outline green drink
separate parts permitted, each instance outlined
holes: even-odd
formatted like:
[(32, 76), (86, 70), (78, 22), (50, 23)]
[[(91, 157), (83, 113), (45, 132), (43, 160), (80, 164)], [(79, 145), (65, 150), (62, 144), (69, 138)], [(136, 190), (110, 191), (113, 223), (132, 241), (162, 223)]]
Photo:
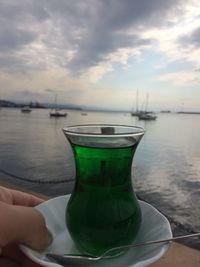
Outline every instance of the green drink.
[[(133, 139), (129, 133), (117, 134), (107, 129), (116, 129), (116, 126), (87, 126), (87, 131), (95, 128), (96, 133), (89, 134), (81, 131), (85, 126), (73, 128), (77, 131), (69, 133), (69, 129), (64, 131), (68, 138), (72, 146), (75, 158), (76, 166), (76, 182), (75, 187), (67, 206), (66, 215), (66, 221), (68, 229), (78, 249), (82, 252), (96, 256), (101, 254), (106, 250), (115, 246), (119, 246), (129, 244), (133, 241), (139, 229), (141, 221), (141, 211), (131, 183), (131, 166), (135, 150), (144, 132), (140, 129), (136, 128), (137, 135)], [(122, 253), (123, 250), (115, 252), (114, 256)], [(122, 132), (123, 127), (117, 126)], [(100, 129), (99, 134), (96, 128)]]

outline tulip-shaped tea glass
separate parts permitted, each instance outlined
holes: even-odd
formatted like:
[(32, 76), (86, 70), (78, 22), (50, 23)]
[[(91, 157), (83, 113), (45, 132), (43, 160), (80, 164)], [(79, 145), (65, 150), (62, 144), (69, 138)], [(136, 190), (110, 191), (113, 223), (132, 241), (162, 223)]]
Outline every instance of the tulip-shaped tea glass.
[[(78, 126), (70, 126), (63, 129), (64, 133), (71, 145), (75, 157), (76, 173), (76, 180), (74, 189), (67, 206), (66, 213), (66, 223), (70, 234), (77, 247), (81, 252), (96, 256), (100, 255), (108, 249), (113, 247), (130, 244), (134, 239), (139, 229), (141, 222), (141, 210), (134, 192), (131, 179), (131, 169), (133, 157), (137, 146), (144, 133), (144, 129), (133, 126), (105, 125), (80, 125)], [(116, 256), (124, 252), (122, 249), (110, 256)]]

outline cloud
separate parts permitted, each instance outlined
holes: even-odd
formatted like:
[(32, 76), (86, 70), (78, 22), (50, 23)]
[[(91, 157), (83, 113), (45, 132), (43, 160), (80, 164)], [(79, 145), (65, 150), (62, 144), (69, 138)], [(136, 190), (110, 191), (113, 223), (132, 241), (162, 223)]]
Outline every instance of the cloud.
[(180, 37), (179, 42), (184, 45), (191, 45), (197, 48), (199, 48), (200, 44), (200, 27), (197, 28), (190, 33), (186, 35), (184, 35)]
[(164, 17), (168, 15), (170, 11), (177, 6), (178, 1), (159, 1), (155, 0), (149, 1), (129, 1), (131, 0), (123, 1), (116, 0), (114, 1), (101, 1), (101, 5), (96, 5), (98, 12), (96, 9), (95, 16), (90, 16), (91, 23), (89, 28), (84, 31), (81, 37), (78, 41), (78, 48), (68, 67), (74, 71), (80, 71), (97, 65), (102, 62), (104, 63), (110, 54), (116, 52), (120, 49), (127, 48), (135, 48), (140, 49), (152, 42), (151, 38), (143, 38), (140, 32), (147, 28), (163, 23)]
[[(159, 84), (177, 86), (192, 85), (197, 86), (199, 82), (198, 72), (199, 68), (200, 48), (199, 50), (200, 20), (199, 11), (200, 5), (198, 0), (188, 0), (187, 2), (180, 0), (89, 0), (78, 0), (74, 1), (68, 0), (0, 0), (0, 88), (8, 88), (7, 93), (16, 97), (31, 98), (30, 94), (25, 93), (26, 90), (31, 92), (41, 99), (52, 100), (56, 91), (63, 101), (77, 103), (89, 103), (91, 98), (95, 101), (104, 104), (106, 92), (109, 92), (109, 97), (114, 95), (120, 99), (113, 101), (120, 105), (125, 90), (137, 87), (154, 89)], [(124, 103), (130, 99), (127, 95), (124, 99)]]
[(98, 30), (98, 37), (99, 37), (98, 41), (94, 33), (90, 39), (84, 39), (84, 41), (79, 44), (79, 49), (77, 53), (76, 53), (74, 57), (68, 65), (71, 70), (77, 72), (82, 71), (91, 67), (96, 67), (99, 63), (103, 63), (108, 60), (109, 55), (114, 53), (120, 49), (127, 48), (141, 48), (151, 43), (151, 39), (144, 39), (137, 35), (136, 34), (132, 35), (125, 34), (112, 32), (106, 32), (108, 33), (102, 32), (101, 34)]
[(55, 93), (56, 91), (55, 90), (50, 88), (47, 88), (43, 91), (50, 93)]
[[(198, 0), (189, 0), (186, 5), (182, 5), (182, 11), (177, 14), (172, 14), (168, 21), (172, 22), (162, 27), (152, 27), (148, 28), (144, 31), (142, 35), (143, 37), (153, 39), (157, 46), (151, 46), (151, 51), (159, 52), (160, 56), (158, 64), (156, 64), (157, 68), (166, 69), (166, 72), (171, 72), (170, 67), (173, 67), (174, 63), (178, 63), (181, 69), (186, 67), (187, 63), (190, 68), (189, 71), (190, 73), (192, 69), (199, 68), (200, 50), (198, 44), (198, 36), (199, 32), (200, 20), (199, 11), (200, 5)], [(171, 66), (168, 68), (166, 67)]]
[(14, 50), (18, 50), (19, 49), (25, 45), (32, 42), (36, 37), (36, 35), (34, 32), (16, 29), (15, 28), (11, 28), (6, 25), (2, 25), (0, 29), (0, 50), (3, 52), (9, 51), (10, 52)]
[(178, 72), (173, 72), (160, 75), (158, 78), (158, 80), (163, 81), (173, 82), (171, 83), (173, 84), (180, 87), (185, 87), (189, 86), (189, 87), (198, 85), (199, 87), (200, 83), (200, 79), (199, 74), (197, 71), (176, 71)]
[[(0, 56), (2, 60), (0, 63), (0, 68), (5, 68), (13, 70), (15, 65), (19, 65), (25, 71), (35, 69), (44, 69), (53, 66), (58, 66), (69, 70), (75, 73), (84, 72), (91, 68), (96, 67), (109, 61), (111, 54), (116, 53), (121, 49), (134, 49), (140, 50), (152, 43), (152, 39), (141, 36), (142, 31), (156, 25), (165, 25), (168, 21), (168, 16), (178, 9), (181, 0), (153, 0), (149, 1), (141, 0), (128, 0), (124, 1), (118, 0), (88, 0), (84, 1), (46, 0), (37, 1), (29, 0), (25, 0), (18, 1), (9, 0), (0, 2)], [(13, 57), (14, 65), (11, 64), (11, 57)]]

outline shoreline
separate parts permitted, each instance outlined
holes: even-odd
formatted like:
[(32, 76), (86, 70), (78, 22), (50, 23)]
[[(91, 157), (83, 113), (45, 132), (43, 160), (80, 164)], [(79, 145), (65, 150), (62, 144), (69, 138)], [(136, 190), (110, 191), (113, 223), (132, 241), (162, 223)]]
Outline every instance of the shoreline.
[(200, 112), (188, 112), (180, 111), (175, 113), (180, 114), (191, 114), (194, 115), (192, 114), (196, 115), (200, 115)]

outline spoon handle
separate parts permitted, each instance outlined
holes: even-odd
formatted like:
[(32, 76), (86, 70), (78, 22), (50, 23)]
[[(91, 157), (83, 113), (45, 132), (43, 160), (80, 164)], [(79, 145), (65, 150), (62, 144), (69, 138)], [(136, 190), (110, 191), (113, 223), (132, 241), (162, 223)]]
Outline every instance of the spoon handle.
[(200, 235), (200, 233), (197, 233), (193, 234), (183, 235), (179, 236), (166, 239), (150, 241), (147, 241), (139, 243), (127, 245), (116, 247), (110, 249), (105, 252), (101, 257), (103, 257), (107, 254), (113, 251), (114, 250), (116, 250), (124, 248), (138, 247), (143, 246), (154, 244), (163, 243), (165, 243), (178, 240), (186, 238), (190, 238), (199, 237)]
[(171, 238), (165, 239), (160, 240), (148, 241), (143, 242), (129, 245), (121, 246), (112, 248), (108, 250), (100, 256), (96, 257), (85, 255), (64, 255), (54, 254), (52, 253), (46, 254), (47, 258), (48, 258), (53, 261), (63, 265), (64, 266), (69, 266), (69, 264), (86, 264), (97, 261), (105, 257), (106, 259), (106, 255), (115, 250), (127, 248), (144, 246), (154, 244), (169, 242), (177, 240), (186, 238), (190, 238), (199, 237), (200, 235), (200, 233), (197, 233), (193, 234), (183, 235)]

